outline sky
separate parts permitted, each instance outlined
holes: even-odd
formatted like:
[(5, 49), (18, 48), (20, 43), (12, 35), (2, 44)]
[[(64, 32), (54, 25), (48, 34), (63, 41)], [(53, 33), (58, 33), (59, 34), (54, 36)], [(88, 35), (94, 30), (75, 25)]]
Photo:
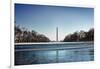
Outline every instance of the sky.
[(19, 26), (24, 27), (28, 29), (29, 31), (34, 30), (40, 34), (44, 34), (46, 36), (51, 40), (54, 41), (52, 40), (56, 40), (56, 29), (58, 26), (58, 39), (59, 41), (64, 39), (66, 35), (67, 35), (76, 31), (85, 30), (83, 31), (88, 31), (89, 29), (94, 27), (94, 9), (92, 8), (75, 7), (61, 6), (40, 5), (28, 4), (27, 4), (15, 4), (15, 19), (16, 25), (21, 25)]

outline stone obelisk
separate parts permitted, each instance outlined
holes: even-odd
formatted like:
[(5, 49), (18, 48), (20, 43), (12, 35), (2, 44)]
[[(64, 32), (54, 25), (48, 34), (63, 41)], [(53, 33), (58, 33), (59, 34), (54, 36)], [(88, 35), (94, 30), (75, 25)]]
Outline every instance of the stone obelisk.
[(58, 43), (58, 26), (56, 29), (56, 40)]

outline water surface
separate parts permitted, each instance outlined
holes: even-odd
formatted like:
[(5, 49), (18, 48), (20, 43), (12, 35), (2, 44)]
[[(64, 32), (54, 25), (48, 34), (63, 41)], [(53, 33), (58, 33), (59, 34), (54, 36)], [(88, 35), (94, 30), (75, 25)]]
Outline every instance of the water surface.
[(25, 44), (19, 45), (15, 45), (15, 65), (24, 65), (35, 64), (39, 64), (54, 63), (60, 63), (69, 62), (73, 62), (88, 61), (93, 61), (94, 59), (94, 44), (92, 43), (78, 43), (72, 44), (74, 43), (70, 44), (72, 43), (68, 44), (66, 43), (64, 44), (27, 44), (23, 45)]

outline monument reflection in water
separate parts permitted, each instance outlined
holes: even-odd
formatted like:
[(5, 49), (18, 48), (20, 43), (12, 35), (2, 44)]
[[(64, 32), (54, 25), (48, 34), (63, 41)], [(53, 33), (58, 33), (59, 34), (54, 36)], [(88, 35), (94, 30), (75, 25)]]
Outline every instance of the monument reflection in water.
[(91, 42), (86, 42), (88, 43), (84, 42), (79, 42), (71, 43), (65, 42), (63, 43), (54, 43), (46, 44), (48, 43), (36, 44), (15, 44), (15, 65), (21, 65), (36, 64), (40, 64), (55, 63), (69, 62), (73, 62), (88, 61), (93, 61), (94, 59), (94, 46), (93, 48), (94, 44)]

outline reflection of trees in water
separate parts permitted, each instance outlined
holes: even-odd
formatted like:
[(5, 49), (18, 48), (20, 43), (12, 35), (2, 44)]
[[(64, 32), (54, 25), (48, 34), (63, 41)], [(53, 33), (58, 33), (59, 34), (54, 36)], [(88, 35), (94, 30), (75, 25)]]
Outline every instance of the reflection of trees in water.
[(93, 61), (94, 59), (94, 49), (92, 49), (89, 51), (89, 55), (92, 55), (90, 57), (92, 58), (89, 60)]
[[(81, 56), (88, 56), (90, 58), (90, 61), (93, 61), (94, 60), (94, 49), (89, 49), (89, 50), (81, 50), (79, 51), (77, 50), (77, 51), (74, 51), (74, 54), (76, 54), (77, 57), (79, 56), (81, 60), (82, 59), (83, 60), (85, 59), (85, 57), (83, 58)], [(78, 55), (78, 56), (77, 56)], [(80, 55), (80, 56), (79, 55)]]
[(36, 56), (37, 55), (33, 53), (33, 54), (29, 52), (16, 52), (15, 55), (15, 64), (17, 65), (24, 64), (22, 65), (27, 64), (33, 64), (34, 61), (34, 64), (38, 63), (38, 59), (40, 59)]
[(24, 54), (26, 53), (20, 52), (15, 52), (15, 64), (18, 65), (23, 63), (24, 65), (26, 63), (25, 60)]
[(94, 50), (92, 49), (88, 50), (75, 50), (74, 53), (76, 54), (85, 55), (89, 54), (90, 55), (94, 55)]
[(94, 55), (94, 50), (92, 48), (89, 52), (89, 55)]
[[(54, 57), (55, 56), (51, 56), (53, 55), (48, 52), (47, 54), (45, 54), (44, 54), (40, 52), (36, 52), (32, 51), (28, 52), (29, 51), (24, 51), (22, 52), (16, 52), (15, 55), (15, 65), (22, 65), (31, 64), (35, 64), (48, 63), (56, 62), (56, 56)], [(46, 53), (46, 51), (44, 52)], [(41, 54), (42, 54), (42, 55), (41, 56)], [(55, 53), (55, 55), (56, 55), (56, 54)]]

